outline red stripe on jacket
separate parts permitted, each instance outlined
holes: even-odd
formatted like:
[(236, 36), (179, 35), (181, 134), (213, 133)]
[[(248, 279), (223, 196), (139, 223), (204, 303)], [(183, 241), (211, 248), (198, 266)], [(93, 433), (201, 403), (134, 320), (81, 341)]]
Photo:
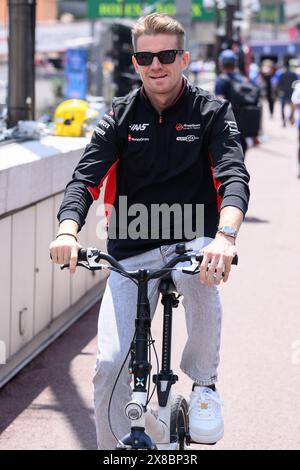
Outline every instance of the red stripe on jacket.
[(105, 179), (107, 179), (104, 196), (104, 200), (105, 214), (107, 221), (109, 221), (116, 194), (116, 170), (119, 160), (117, 160), (109, 169), (100, 182), (98, 186), (88, 186), (87, 188), (91, 195), (94, 201), (99, 198), (101, 188), (102, 188)]
[(221, 181), (215, 177), (213, 163), (212, 155), (210, 153), (209, 155), (211, 162), (211, 170), (213, 179), (213, 183), (217, 193), (217, 206), (219, 213), (221, 208), (222, 199), (221, 195), (219, 193), (219, 189), (221, 185)]

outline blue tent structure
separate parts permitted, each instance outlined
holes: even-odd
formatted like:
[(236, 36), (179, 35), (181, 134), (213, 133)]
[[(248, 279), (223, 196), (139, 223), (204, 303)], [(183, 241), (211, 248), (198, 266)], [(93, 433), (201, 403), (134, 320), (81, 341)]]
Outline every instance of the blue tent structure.
[(283, 62), (285, 57), (295, 57), (300, 56), (300, 41), (295, 42), (293, 41), (278, 41), (274, 40), (272, 41), (263, 41), (265, 42), (257, 41), (252, 41), (248, 44), (251, 46), (252, 52), (255, 57), (258, 63), (260, 58), (272, 57), (270, 58), (276, 57), (276, 62)]

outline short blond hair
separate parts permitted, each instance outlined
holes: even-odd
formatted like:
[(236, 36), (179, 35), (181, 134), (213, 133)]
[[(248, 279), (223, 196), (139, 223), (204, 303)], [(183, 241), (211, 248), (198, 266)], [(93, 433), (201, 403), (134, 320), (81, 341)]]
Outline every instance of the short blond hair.
[(177, 37), (177, 45), (178, 49), (184, 49), (185, 37), (185, 32), (182, 25), (178, 21), (167, 15), (158, 13), (153, 13), (146, 16), (141, 17), (133, 28), (132, 31), (132, 37), (133, 47), (136, 51), (137, 42), (138, 38), (143, 35), (159, 35), (157, 34), (176, 35)]

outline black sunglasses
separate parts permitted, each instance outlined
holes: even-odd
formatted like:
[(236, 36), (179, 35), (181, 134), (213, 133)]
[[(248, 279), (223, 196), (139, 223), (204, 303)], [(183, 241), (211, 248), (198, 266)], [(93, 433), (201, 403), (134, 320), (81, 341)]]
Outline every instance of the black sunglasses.
[(174, 49), (170, 50), (166, 50), (160, 51), (156, 53), (148, 52), (136, 52), (133, 54), (137, 61), (138, 65), (143, 66), (149, 66), (152, 62), (154, 57), (156, 56), (162, 65), (163, 64), (169, 64), (174, 63), (177, 54), (181, 54), (185, 51), (183, 50), (177, 50)]

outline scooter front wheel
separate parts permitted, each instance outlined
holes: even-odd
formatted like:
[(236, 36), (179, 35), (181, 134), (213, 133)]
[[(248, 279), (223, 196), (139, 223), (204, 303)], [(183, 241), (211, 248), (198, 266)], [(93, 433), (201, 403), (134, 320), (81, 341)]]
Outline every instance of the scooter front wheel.
[(170, 445), (173, 449), (180, 450), (184, 450), (188, 446), (190, 441), (189, 432), (188, 406), (185, 398), (180, 395), (176, 395), (172, 401), (171, 409), (170, 426)]

